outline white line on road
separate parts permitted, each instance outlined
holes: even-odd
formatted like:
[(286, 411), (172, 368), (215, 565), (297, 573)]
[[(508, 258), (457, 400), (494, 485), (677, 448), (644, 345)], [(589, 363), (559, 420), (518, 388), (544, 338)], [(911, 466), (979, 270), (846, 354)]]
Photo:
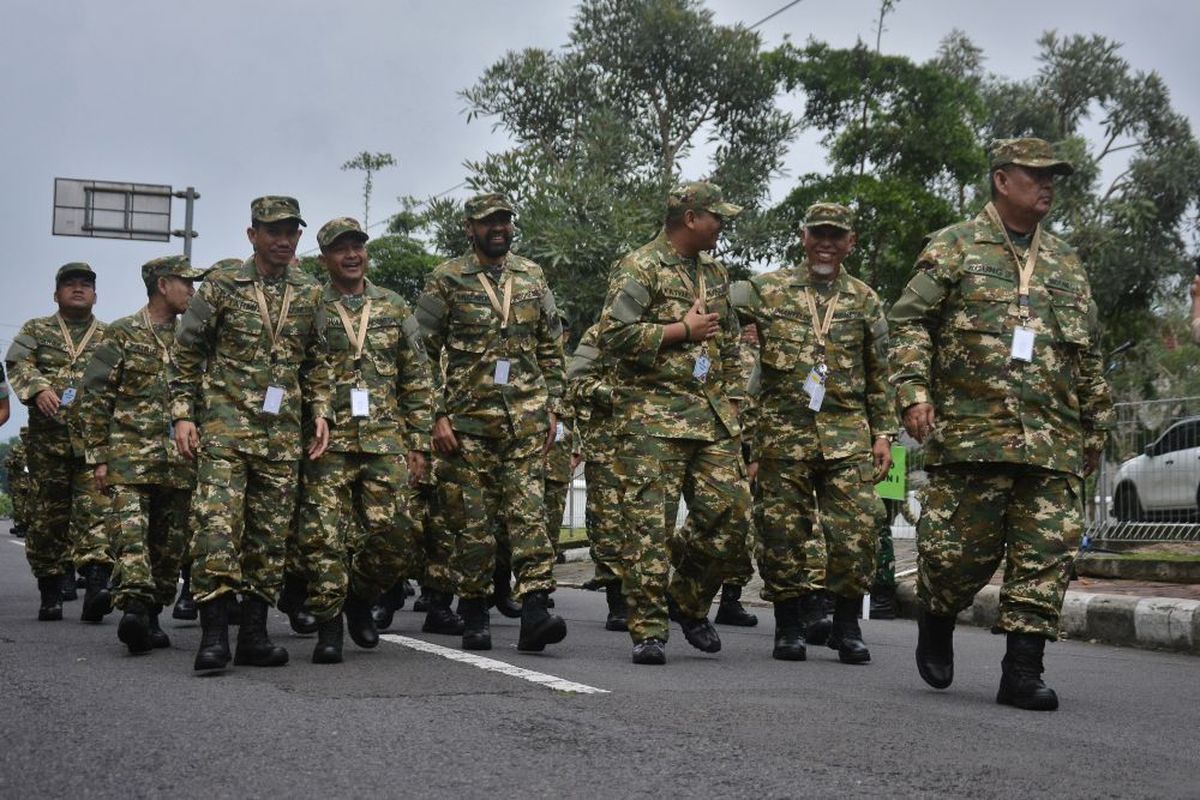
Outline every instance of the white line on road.
[(18, 539), (15, 540), (11, 539), (9, 541), (14, 544), (24, 547), (25, 547), (25, 543), (24, 540)]
[(610, 693), (607, 690), (574, 682), (551, 675), (522, 668), (500, 661), (445, 647), (414, 638), (392, 634), (380, 634), (381, 639), (422, 652), (439, 656), (483, 669), (543, 685), (559, 691), (584, 694), (599, 694)]

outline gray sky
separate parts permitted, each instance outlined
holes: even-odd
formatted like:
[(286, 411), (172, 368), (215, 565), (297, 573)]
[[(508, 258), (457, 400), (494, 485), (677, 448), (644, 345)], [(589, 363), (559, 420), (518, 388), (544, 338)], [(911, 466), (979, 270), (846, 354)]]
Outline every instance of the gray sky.
[[(0, 164), (0, 214), (10, 241), (0, 296), (0, 346), (6, 348), (24, 319), (52, 313), (53, 271), (65, 261), (86, 260), (99, 272), (97, 315), (106, 321), (133, 312), (146, 300), (138, 267), (155, 256), (182, 251), (181, 239), (165, 244), (51, 236), (54, 177), (157, 183), (198, 188), (193, 261), (201, 266), (250, 252), (245, 236), (251, 198), (264, 194), (293, 194), (310, 224), (300, 250), (315, 247), (315, 230), (331, 216), (362, 216), (361, 173), (339, 171), (340, 164), (362, 150), (392, 152), (399, 165), (377, 174), (371, 220), (380, 220), (397, 209), (398, 195), (426, 196), (452, 188), (464, 178), (463, 162), (506, 145), (487, 120), (467, 123), (457, 94), (508, 50), (530, 47), (556, 48), (565, 44), (575, 4), (558, 0), (511, 0), (502, 4), (454, 0), (355, 0), (333, 4), (308, 0), (127, 0), (101, 3), (84, 0), (6, 0), (0, 43), (0, 98), (3, 102), (5, 155)], [(883, 51), (926, 61), (951, 28), (961, 28), (985, 51), (987, 69), (1016, 79), (1035, 73), (1036, 40), (1043, 30), (1103, 35), (1125, 43), (1122, 54), (1137, 69), (1160, 72), (1178, 110), (1200, 121), (1195, 34), (1200, 28), (1200, 4), (1175, 0), (1122, 3), (1087, 0), (976, 2), (968, 0), (900, 0), (884, 34)], [(799, 44), (811, 36), (835, 46), (851, 46), (857, 37), (873, 43), (877, 0), (805, 0), (759, 28), (769, 48), (788, 35)], [(784, 5), (786, 0), (709, 0), (718, 22), (752, 24)], [(810, 137), (801, 137), (786, 158), (789, 175), (824, 169), (823, 156)], [(2, 437), (15, 435), (26, 414), (18, 403)], [(776, 199), (786, 193), (791, 181), (786, 175), (773, 184)], [(183, 227), (183, 202), (175, 201), (172, 226)]]

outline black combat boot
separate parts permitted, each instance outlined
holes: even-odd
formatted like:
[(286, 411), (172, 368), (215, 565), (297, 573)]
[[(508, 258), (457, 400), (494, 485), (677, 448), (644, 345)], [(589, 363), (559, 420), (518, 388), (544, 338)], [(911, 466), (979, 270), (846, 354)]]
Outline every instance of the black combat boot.
[(317, 634), (318, 639), (312, 654), (312, 664), (330, 664), (343, 663), (343, 620), (341, 614), (336, 614), (327, 621), (318, 623)]
[(522, 616), (522, 606), (515, 602), (512, 596), (510, 575), (506, 567), (499, 566), (494, 570), (493, 581), (493, 593), (491, 600), (499, 613), (508, 618), (518, 618)]
[(161, 627), (159, 621), (159, 616), (163, 608), (162, 605), (156, 604), (148, 607), (148, 625), (150, 641), (153, 648), (158, 649), (164, 649), (170, 647), (170, 641), (169, 637)]
[(198, 612), (196, 603), (190, 589), (190, 581), (191, 565), (187, 564), (181, 569), (182, 585), (177, 599), (172, 611), (172, 618), (180, 620), (197, 620)]
[(353, 642), (360, 648), (369, 649), (376, 647), (379, 642), (379, 636), (371, 611), (371, 606), (359, 598), (351, 588), (347, 593), (342, 610), (346, 619), (346, 628)]
[(419, 594), (413, 604), (412, 611), (420, 613), (427, 613), (430, 606), (430, 594), (432, 590), (426, 587), (422, 586)]
[(492, 644), (490, 632), (490, 622), (486, 598), (476, 598), (472, 599), (462, 598), (459, 603), (459, 609), (462, 615), (463, 628), (462, 633), (462, 649), (467, 650), (492, 650)]
[(1002, 676), (995, 702), (1000, 704), (1011, 705), (1024, 710), (1051, 711), (1058, 709), (1058, 699), (1054, 690), (1046, 686), (1042, 679), (1044, 646), (1047, 640), (1039, 635), (1008, 632), (1007, 637), (1007, 652), (1002, 661)]
[(870, 662), (870, 653), (864, 642), (858, 618), (862, 605), (862, 595), (845, 597), (840, 595), (835, 598), (835, 607), (833, 621), (833, 632), (831, 640), (836, 636), (839, 660), (846, 664), (865, 664)]
[(25, 538), (26, 534), (26, 526), (15, 524), (10, 527), (10, 532), (14, 537), (21, 538)]
[(870, 589), (870, 615), (872, 619), (891, 620), (896, 619), (895, 586), (887, 586), (876, 582)]
[(277, 608), (288, 616), (290, 626), (295, 633), (305, 635), (315, 633), (317, 628), (317, 620), (305, 607), (305, 601), (307, 594), (307, 583), (302, 577), (291, 574), (285, 574), (284, 583), (277, 604)]
[(111, 574), (111, 566), (92, 563), (85, 566), (81, 571), (86, 581), (86, 585), (81, 610), (81, 621), (93, 623), (102, 622), (103, 617), (112, 612), (112, 601), (109, 583), (109, 578)]
[(826, 645), (836, 650), (838, 645), (834, 642), (832, 621), (827, 617), (825, 600), (822, 591), (814, 591), (801, 595), (800, 608), (802, 626), (804, 630), (804, 636), (807, 644), (815, 646)]
[(802, 601), (800, 597), (795, 597), (774, 604), (774, 612), (776, 627), (772, 657), (779, 660), (796, 661), (805, 661), (807, 655), (802, 618)]
[(620, 584), (609, 584), (605, 589), (608, 608), (608, 614), (604, 628), (609, 631), (628, 631), (627, 623), (628, 613), (627, 603)]
[(721, 650), (721, 642), (718, 634), (712, 623), (705, 617), (694, 619), (683, 616), (682, 609), (679, 622), (686, 640), (694, 647), (706, 653), (715, 653)]
[(227, 622), (230, 627), (240, 627), (242, 619), (242, 608), (238, 596), (234, 593), (227, 594)]
[(518, 645), (518, 652), (542, 652), (546, 645), (561, 642), (567, 634), (567, 626), (562, 617), (550, 614), (548, 610), (549, 594), (545, 591), (540, 590), (526, 593), (522, 599), (521, 608), (521, 621)]
[(248, 594), (242, 600), (242, 623), (239, 629), (234, 660), (235, 665), (244, 665), (268, 667), (282, 666), (288, 662), (288, 653), (285, 648), (275, 645), (269, 638), (267, 630), (267, 614), (269, 606), (262, 598)]
[(134, 600), (128, 602), (123, 610), (123, 614), (119, 622), (117, 631), (118, 639), (126, 645), (131, 654), (142, 654), (150, 651), (153, 646), (151, 640), (149, 622), (149, 610), (145, 604), (140, 601)]
[(945, 689), (952, 684), (954, 673), (953, 636), (955, 625), (955, 617), (949, 616), (935, 615), (922, 608), (918, 612), (918, 642), (916, 650), (916, 661), (919, 674), (928, 685), (938, 689)]
[(642, 665), (662, 665), (666, 663), (665, 648), (666, 644), (663, 640), (656, 638), (648, 638), (635, 643), (632, 652), (632, 663)]
[(199, 615), (202, 631), (202, 635), (198, 651), (194, 663), (194, 671), (209, 671), (225, 669), (231, 659), (228, 635), (227, 611), (228, 607), (225, 597), (220, 597), (205, 603), (198, 604)]
[(377, 630), (385, 630), (390, 627), (394, 620), (395, 612), (403, 608), (408, 592), (408, 581), (400, 580), (381, 595), (377, 602), (371, 609), (371, 614)]
[(65, 576), (59, 575), (37, 578), (40, 597), (40, 605), (38, 615), (38, 621), (58, 621), (63, 619), (62, 596)]
[(464, 620), (451, 610), (451, 604), (453, 597), (452, 593), (429, 589), (429, 607), (422, 628), (422, 632), (457, 636), (464, 634)]
[(79, 599), (78, 591), (77, 576), (76, 572), (73, 566), (69, 566), (66, 570), (63, 576), (61, 586), (61, 599), (67, 602), (74, 601)]
[(716, 624), (744, 627), (753, 627), (757, 625), (758, 620), (757, 616), (746, 611), (740, 600), (742, 587), (726, 583), (722, 588), (720, 601), (715, 619)]

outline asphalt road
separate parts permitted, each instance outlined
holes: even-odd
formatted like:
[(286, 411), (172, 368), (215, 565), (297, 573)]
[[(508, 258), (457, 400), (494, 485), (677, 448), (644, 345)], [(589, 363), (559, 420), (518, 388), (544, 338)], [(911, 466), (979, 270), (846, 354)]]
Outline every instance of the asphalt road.
[[(166, 621), (173, 648), (134, 658), (116, 640), (116, 613), (97, 626), (78, 622), (79, 602), (67, 604), (63, 623), (38, 623), (36, 590), (20, 546), (5, 533), (0, 541), (0, 797), (264, 797), (302, 796), (539, 797), (916, 797), (1195, 798), (1200, 796), (1200, 659), (1066, 641), (1049, 649), (1047, 678), (1063, 702), (1055, 713), (1022, 712), (993, 703), (1004, 640), (979, 629), (959, 628), (956, 684), (944, 693), (925, 687), (913, 668), (914, 624), (906, 621), (865, 621), (873, 664), (843, 667), (833, 652), (820, 647), (802, 664), (771, 660), (772, 623), (767, 612), (756, 629), (721, 629), (725, 649), (714, 657), (694, 651), (674, 628), (665, 667), (634, 667), (627, 635), (603, 631), (603, 595), (565, 588), (555, 596), (571, 630), (565, 642), (538, 656), (516, 653), (517, 622), (492, 616), (494, 649), (485, 668), (406, 645), (428, 641), (460, 656), (456, 638), (420, 634), (421, 616), (404, 609), (377, 651), (359, 651), (348, 640), (345, 664), (319, 667), (309, 663), (313, 639), (291, 635), (282, 616), (272, 613), (272, 636), (291, 651), (292, 663), (280, 669), (232, 668), (220, 677), (196, 677), (190, 668), (200, 633), (196, 625)], [(505, 664), (550, 677), (503, 674)]]

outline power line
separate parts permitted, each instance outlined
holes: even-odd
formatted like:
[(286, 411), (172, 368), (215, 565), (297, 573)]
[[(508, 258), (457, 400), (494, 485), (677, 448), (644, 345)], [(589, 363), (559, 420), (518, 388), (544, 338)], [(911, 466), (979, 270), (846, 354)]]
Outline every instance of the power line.
[(753, 30), (787, 10), (794, 6), (799, 4), (802, 0), (792, 0), (792, 1), (783, 6), (757, 22), (747, 28), (749, 30)]

